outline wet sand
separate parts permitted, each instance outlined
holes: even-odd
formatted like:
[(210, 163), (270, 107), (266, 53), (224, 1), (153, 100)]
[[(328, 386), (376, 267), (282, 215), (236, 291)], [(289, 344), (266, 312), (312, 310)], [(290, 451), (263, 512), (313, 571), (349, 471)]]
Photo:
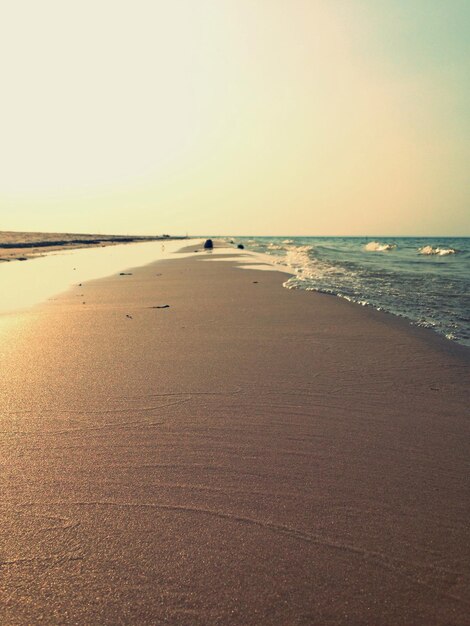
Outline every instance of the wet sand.
[(88, 283), (15, 319), (9, 337), (0, 347), (1, 476), (0, 622), (6, 624), (391, 624), (470, 624), (470, 533), (468, 528), (470, 468), (469, 351), (397, 319), (325, 295), (282, 289), (283, 274), (239, 269), (201, 253), (194, 257), (161, 262)]
[[(0, 344), (2, 339), (2, 313), (23, 311), (39, 303), (52, 299), (68, 290), (74, 285), (79, 286), (83, 283), (112, 275), (136, 266), (141, 266), (157, 260), (174, 257), (175, 252), (181, 249), (182, 242), (178, 240), (142, 241), (120, 245), (99, 246), (91, 245), (85, 248), (68, 250), (63, 249), (50, 254), (45, 254), (27, 263), (0, 263)], [(186, 240), (184, 245), (199, 245), (201, 240)]]

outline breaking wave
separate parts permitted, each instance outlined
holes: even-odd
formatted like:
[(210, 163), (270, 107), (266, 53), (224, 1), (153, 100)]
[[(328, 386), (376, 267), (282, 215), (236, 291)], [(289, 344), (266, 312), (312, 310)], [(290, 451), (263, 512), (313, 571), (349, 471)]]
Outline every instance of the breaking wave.
[(369, 252), (377, 252), (390, 251), (396, 248), (396, 244), (381, 243), (376, 241), (375, 241), (367, 243), (364, 247), (364, 249)]
[(431, 245), (427, 245), (419, 249), (419, 253), (423, 255), (432, 255), (445, 256), (454, 254), (458, 251), (452, 248), (448, 248), (432, 247)]

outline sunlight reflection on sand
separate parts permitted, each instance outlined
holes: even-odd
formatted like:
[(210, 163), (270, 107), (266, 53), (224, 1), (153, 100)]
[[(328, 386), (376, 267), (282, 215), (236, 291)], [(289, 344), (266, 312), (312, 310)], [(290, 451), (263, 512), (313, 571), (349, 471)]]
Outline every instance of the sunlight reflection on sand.
[[(0, 264), (0, 291), (2, 295), (0, 303), (0, 313), (25, 309), (51, 298), (65, 291), (75, 284), (104, 277), (130, 268), (144, 265), (154, 261), (169, 258), (183, 246), (195, 243), (191, 241), (172, 240), (164, 242), (150, 242), (54, 252), (48, 255), (23, 262), (16, 261)], [(196, 245), (200, 244), (198, 239)]]

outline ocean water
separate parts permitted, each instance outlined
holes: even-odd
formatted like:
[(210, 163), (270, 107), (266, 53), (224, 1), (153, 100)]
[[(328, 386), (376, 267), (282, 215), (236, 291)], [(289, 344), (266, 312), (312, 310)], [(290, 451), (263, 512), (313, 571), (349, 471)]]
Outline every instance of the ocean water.
[(246, 249), (270, 256), (270, 261), (290, 269), (293, 274), (284, 284), (286, 288), (312, 290), (335, 295), (365, 306), (370, 306), (408, 319), (414, 324), (432, 329), (449, 339), (470, 346), (470, 238), (378, 238), (338, 237), (242, 237), (233, 241), (244, 243)]

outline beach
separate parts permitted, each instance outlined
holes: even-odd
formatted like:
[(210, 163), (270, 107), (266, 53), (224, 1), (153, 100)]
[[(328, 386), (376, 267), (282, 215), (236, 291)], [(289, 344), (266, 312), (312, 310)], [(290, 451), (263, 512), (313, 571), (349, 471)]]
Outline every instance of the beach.
[(470, 624), (470, 533), (468, 528), (470, 475), (469, 350), (398, 318), (324, 294), (282, 288), (286, 274), (238, 267), (246, 252), (226, 248), (213, 255), (199, 249), (198, 254), (167, 259), (83, 284), (19, 314), (10, 313), (0, 349), (1, 476), (0, 622), (6, 624), (182, 624), (186, 625), (335, 624)]

